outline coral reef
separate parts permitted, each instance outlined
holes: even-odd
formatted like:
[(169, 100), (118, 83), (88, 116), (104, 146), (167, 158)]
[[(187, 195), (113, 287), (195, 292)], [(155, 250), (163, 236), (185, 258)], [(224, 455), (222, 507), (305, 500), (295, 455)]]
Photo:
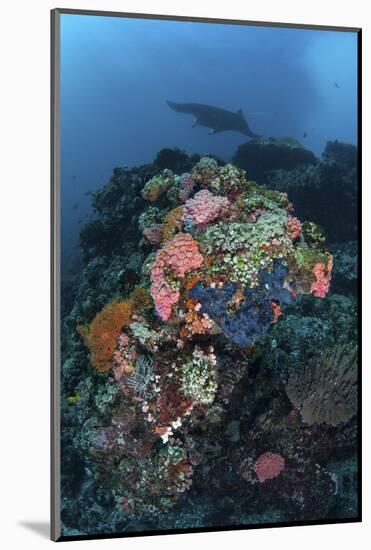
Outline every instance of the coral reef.
[[(288, 188), (277, 186), (272, 190), (251, 181), (240, 167), (223, 163), (212, 157), (189, 157), (183, 151), (164, 149), (157, 156), (154, 163), (129, 170), (116, 168), (108, 184), (92, 196), (95, 217), (81, 232), (83, 264), (66, 303), (62, 326), (62, 517), (64, 534), (122, 532), (300, 521), (356, 516), (357, 431), (356, 414), (357, 305), (356, 296), (356, 245), (337, 241), (327, 249), (323, 230), (313, 222), (304, 221)], [(325, 159), (306, 166), (318, 173), (324, 162), (343, 176), (355, 162), (350, 149), (329, 144)], [(275, 143), (261, 139), (259, 147), (275, 147), (302, 157), (303, 151), (295, 142)], [(261, 171), (268, 172), (270, 164), (262, 161)]]

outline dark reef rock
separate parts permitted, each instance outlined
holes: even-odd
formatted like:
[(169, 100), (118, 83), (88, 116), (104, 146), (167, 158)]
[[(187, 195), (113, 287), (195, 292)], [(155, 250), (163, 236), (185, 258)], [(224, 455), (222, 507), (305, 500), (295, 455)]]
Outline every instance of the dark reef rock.
[(282, 169), (283, 170), (291, 170), (301, 165), (316, 165), (317, 160), (314, 154), (310, 151), (306, 149), (297, 141), (291, 138), (259, 138), (240, 145), (231, 162), (237, 166), (246, 170), (249, 179), (257, 181), (259, 183), (266, 183), (266, 176), (269, 171)]
[(176, 173), (180, 173), (187, 172), (192, 168), (193, 164), (197, 163), (200, 159), (199, 155), (188, 156), (184, 151), (177, 148), (172, 149), (168, 148), (164, 148), (159, 151), (154, 159), (153, 164), (157, 167), (157, 171), (161, 171), (165, 169), (169, 169)]
[(333, 242), (342, 242), (357, 239), (357, 150), (355, 146), (334, 141), (327, 144), (321, 160), (315, 164), (300, 165), (293, 169), (278, 169), (267, 174), (266, 183), (271, 188), (288, 193), (289, 200), (294, 204), (296, 215), (303, 220), (310, 219), (324, 228), (328, 241)]
[[(198, 154), (188, 155), (182, 150), (178, 148), (164, 148), (158, 152), (153, 162), (154, 168), (157, 173), (165, 169), (169, 169), (178, 174), (189, 172), (194, 165), (198, 163), (201, 157)], [(215, 159), (219, 165), (224, 165), (223, 161), (214, 155), (208, 154), (207, 156)]]
[(356, 241), (339, 244), (333, 246), (331, 251), (334, 259), (334, 263), (331, 286), (334, 293), (349, 295), (356, 295), (358, 280), (358, 247)]
[(80, 243), (83, 256), (86, 260), (102, 255), (109, 255), (123, 246), (129, 241), (139, 241), (140, 235), (137, 224), (132, 222), (136, 220), (136, 214), (144, 208), (144, 201), (140, 194), (143, 182), (140, 170), (130, 170), (123, 168), (115, 168), (107, 185), (92, 194), (92, 204), (94, 215), (92, 220), (82, 227), (80, 234)]
[(357, 148), (353, 145), (340, 142), (337, 140), (327, 142), (323, 155), (323, 160), (334, 165), (337, 165), (340, 173), (353, 171), (357, 171)]

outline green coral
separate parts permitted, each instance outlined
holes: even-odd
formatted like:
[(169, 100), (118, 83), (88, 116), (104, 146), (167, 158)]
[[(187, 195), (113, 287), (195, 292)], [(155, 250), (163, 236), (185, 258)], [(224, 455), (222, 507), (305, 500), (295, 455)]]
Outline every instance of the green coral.
[(287, 235), (287, 214), (278, 208), (277, 211), (264, 214), (255, 223), (241, 222), (220, 223), (210, 227), (199, 237), (201, 251), (205, 256), (215, 254), (216, 256), (210, 271), (213, 276), (228, 276), (228, 280), (252, 286), (256, 284), (258, 274), (260, 269), (272, 266), (274, 259), (283, 258), (294, 247)]
[(306, 270), (311, 270), (314, 263), (318, 261), (318, 251), (314, 250), (306, 245), (306, 243), (302, 243), (296, 248), (294, 252), (294, 260), (298, 269), (304, 268)]
[(160, 343), (164, 336), (163, 331), (158, 332), (154, 330), (144, 321), (136, 321), (130, 324), (130, 331), (133, 337), (148, 351), (154, 352), (158, 350), (159, 343)]
[(143, 211), (140, 215), (138, 221), (139, 228), (142, 232), (146, 229), (156, 224), (162, 223), (166, 215), (167, 210), (158, 208), (159, 207), (150, 206)]
[(243, 210), (248, 213), (253, 212), (257, 209), (265, 209), (271, 211), (277, 211), (288, 206), (289, 202), (287, 195), (278, 191), (268, 189), (253, 182), (246, 182), (246, 191), (242, 200)]
[(104, 416), (109, 415), (113, 405), (120, 393), (119, 385), (111, 384), (102, 384), (97, 387), (95, 398), (94, 396), (95, 405), (100, 414)]
[(161, 174), (153, 176), (145, 185), (141, 193), (143, 198), (152, 202), (157, 200), (161, 195), (177, 182), (178, 178), (172, 171), (168, 169), (164, 169)]
[(215, 355), (205, 354), (197, 345), (190, 359), (175, 370), (179, 370), (181, 381), (181, 389), (185, 396), (190, 397), (195, 401), (204, 404), (209, 404), (213, 402), (218, 387), (215, 366)]
[(166, 197), (170, 204), (171, 208), (174, 208), (182, 202), (179, 199), (180, 186), (179, 183), (179, 177), (177, 176), (175, 183), (167, 190)]
[(218, 176), (219, 170), (218, 164), (216, 160), (210, 157), (202, 157), (200, 160), (192, 169), (191, 175), (196, 183), (202, 184), (203, 187), (208, 187), (214, 179)]
[(241, 190), (245, 189), (246, 186), (245, 171), (231, 164), (227, 164), (227, 165), (219, 169), (218, 177), (212, 180), (210, 187), (216, 194), (223, 193), (228, 193), (232, 191)]

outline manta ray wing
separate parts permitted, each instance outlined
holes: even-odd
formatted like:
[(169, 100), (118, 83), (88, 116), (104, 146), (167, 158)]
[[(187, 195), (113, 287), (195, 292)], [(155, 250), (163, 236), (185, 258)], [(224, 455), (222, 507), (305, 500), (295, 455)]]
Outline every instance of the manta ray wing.
[(177, 112), (193, 115), (195, 120), (192, 127), (203, 126), (211, 129), (210, 134), (218, 133), (226, 131), (236, 131), (253, 138), (260, 137), (251, 130), (244, 117), (240, 108), (237, 112), (229, 111), (221, 108), (203, 104), (189, 103), (177, 103), (168, 100), (167, 103), (170, 108)]

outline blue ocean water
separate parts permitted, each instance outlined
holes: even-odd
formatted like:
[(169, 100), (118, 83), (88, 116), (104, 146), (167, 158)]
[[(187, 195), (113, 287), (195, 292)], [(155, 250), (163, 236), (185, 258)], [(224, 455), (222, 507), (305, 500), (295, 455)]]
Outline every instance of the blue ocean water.
[(214, 154), (227, 161), (247, 137), (234, 131), (209, 136), (206, 128), (192, 128), (192, 116), (175, 113), (167, 106), (166, 101), (203, 103), (234, 111), (241, 108), (252, 129), (263, 136), (296, 138), (317, 155), (321, 154), (327, 141), (335, 139), (356, 145), (357, 78), (357, 37), (355, 33), (176, 21), (146, 20), (65, 14), (61, 17), (61, 108), (62, 214), (63, 222), (62, 249), (65, 257), (77, 245), (80, 225), (91, 213), (88, 191), (95, 191), (106, 182), (115, 166), (133, 166), (151, 162), (162, 147), (178, 147), (189, 153)]

